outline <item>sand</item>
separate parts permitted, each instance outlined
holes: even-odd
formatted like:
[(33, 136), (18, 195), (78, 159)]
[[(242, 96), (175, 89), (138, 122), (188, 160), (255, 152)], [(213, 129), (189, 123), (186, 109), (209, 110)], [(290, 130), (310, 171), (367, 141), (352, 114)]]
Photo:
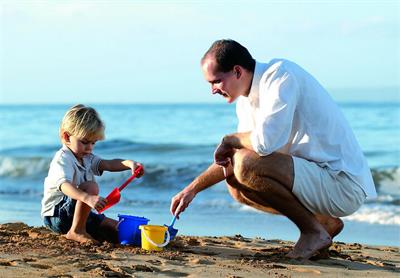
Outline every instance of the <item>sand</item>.
[(286, 259), (285, 254), (293, 247), (293, 242), (277, 240), (267, 240), (259, 238), (245, 238), (239, 235), (222, 237), (212, 237), (178, 236), (170, 245), (160, 252), (149, 252), (137, 247), (125, 246), (117, 244), (103, 243), (99, 245), (89, 244), (83, 245), (66, 239), (62, 236), (55, 234), (43, 227), (31, 227), (23, 223), (9, 223), (0, 225), (0, 277), (170, 277), (310, 277), (400, 277), (400, 253), (398, 247), (373, 246), (335, 242), (331, 247), (325, 258), (314, 258), (302, 261)]

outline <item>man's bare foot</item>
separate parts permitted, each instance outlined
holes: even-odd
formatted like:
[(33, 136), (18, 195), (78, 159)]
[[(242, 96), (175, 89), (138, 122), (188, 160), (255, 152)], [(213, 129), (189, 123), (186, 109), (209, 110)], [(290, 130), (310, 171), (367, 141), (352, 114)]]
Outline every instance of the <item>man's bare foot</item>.
[(77, 233), (70, 230), (65, 236), (67, 239), (76, 241), (80, 243), (90, 243), (97, 244), (100, 243), (91, 236), (91, 235), (86, 232), (81, 233)]
[(332, 243), (332, 238), (325, 230), (321, 229), (322, 230), (312, 233), (302, 233), (298, 241), (295, 245), (293, 250), (289, 252), (286, 256), (292, 259), (308, 259), (321, 249), (328, 248)]
[(329, 216), (316, 215), (316, 217), (318, 221), (325, 229), (330, 235), (332, 238), (332, 239), (337, 235), (343, 230), (344, 225), (343, 221), (339, 218), (337, 218)]
[[(317, 215), (316, 217), (317, 219), (320, 223), (330, 235), (332, 239), (336, 236), (343, 230), (344, 226), (344, 225), (343, 221), (339, 218), (333, 218), (335, 217)], [(329, 250), (329, 246), (325, 248), (323, 248), (317, 252), (317, 254), (312, 257), (313, 260), (326, 259), (330, 257)]]

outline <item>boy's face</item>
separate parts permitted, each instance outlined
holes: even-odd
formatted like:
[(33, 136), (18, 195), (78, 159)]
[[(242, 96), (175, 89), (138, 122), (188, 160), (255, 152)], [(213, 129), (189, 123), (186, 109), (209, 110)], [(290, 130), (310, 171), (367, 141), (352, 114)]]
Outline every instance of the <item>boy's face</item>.
[(84, 156), (92, 153), (94, 146), (97, 141), (97, 140), (92, 141), (85, 139), (81, 139), (75, 136), (71, 135), (67, 135), (67, 137), (65, 141), (70, 150), (72, 151), (78, 160), (82, 160)]

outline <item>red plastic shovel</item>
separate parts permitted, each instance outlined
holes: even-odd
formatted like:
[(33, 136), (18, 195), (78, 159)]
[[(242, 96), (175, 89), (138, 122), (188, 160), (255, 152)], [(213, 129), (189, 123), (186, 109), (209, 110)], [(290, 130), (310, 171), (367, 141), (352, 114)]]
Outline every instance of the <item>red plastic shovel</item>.
[(106, 206), (101, 210), (97, 212), (100, 213), (101, 213), (107, 209), (114, 205), (120, 201), (121, 194), (120, 193), (142, 170), (142, 166), (137, 167), (134, 172), (130, 178), (124, 182), (121, 186), (114, 189), (113, 190), (113, 191), (105, 198), (107, 202)]

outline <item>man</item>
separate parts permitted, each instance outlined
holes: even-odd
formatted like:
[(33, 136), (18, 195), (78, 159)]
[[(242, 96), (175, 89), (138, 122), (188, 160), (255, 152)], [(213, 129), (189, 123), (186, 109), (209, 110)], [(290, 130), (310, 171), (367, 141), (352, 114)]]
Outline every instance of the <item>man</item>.
[(212, 94), (221, 94), (230, 104), (237, 100), (238, 132), (224, 137), (215, 151), (213, 164), (171, 200), (171, 213), (178, 216), (190, 203), (197, 193), (225, 179), (230, 193), (239, 202), (266, 212), (284, 214), (300, 229), (300, 237), (293, 249), (287, 256), (291, 258), (307, 259), (332, 244), (332, 238), (341, 232), (344, 223), (338, 218), (354, 213), (368, 197), (376, 197), (376, 192), (367, 163), (349, 125), (340, 111), (323, 87), (306, 71), (294, 63), (281, 59), (275, 59), (266, 64), (256, 62), (245, 47), (232, 40), (220, 40), (215, 42), (205, 54), (201, 61), (202, 70), (205, 78), (211, 85)]

